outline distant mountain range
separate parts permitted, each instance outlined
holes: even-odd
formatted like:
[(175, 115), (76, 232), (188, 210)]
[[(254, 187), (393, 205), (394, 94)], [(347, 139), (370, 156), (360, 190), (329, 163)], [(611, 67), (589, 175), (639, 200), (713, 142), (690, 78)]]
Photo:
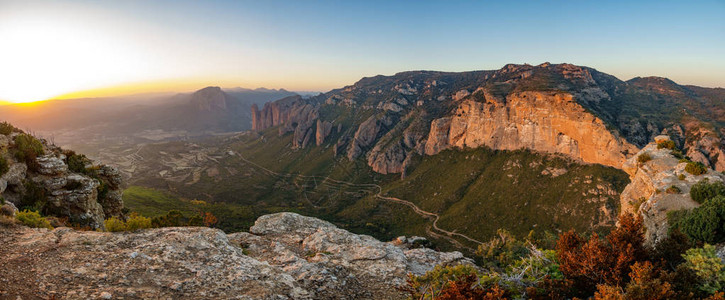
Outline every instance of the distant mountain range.
[[(58, 100), (40, 102), (31, 106), (25, 105), (12, 105), (0, 106), (0, 120), (8, 120), (19, 127), (48, 136), (54, 136), (64, 142), (75, 139), (108, 138), (126, 136), (149, 136), (143, 132), (153, 132), (160, 137), (191, 136), (249, 130), (251, 126), (250, 106), (254, 104), (259, 104), (297, 94), (284, 90), (235, 88), (224, 90), (218, 87), (208, 87), (195, 92), (171, 95), (145, 95), (122, 97)], [(71, 134), (73, 138), (63, 139)]]

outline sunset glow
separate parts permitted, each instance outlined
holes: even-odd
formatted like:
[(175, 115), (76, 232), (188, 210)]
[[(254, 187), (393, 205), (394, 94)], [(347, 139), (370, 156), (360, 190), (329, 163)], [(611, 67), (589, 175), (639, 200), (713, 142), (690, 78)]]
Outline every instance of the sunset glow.
[[(725, 48), (725, 23), (721, 19), (725, 6), (722, 2), (700, 2), (687, 5), (659, 2), (646, 4), (624, 3), (595, 5), (571, 2), (561, 8), (542, 4), (531, 5), (527, 11), (500, 4), (471, 3), (399, 2), (380, 10), (375, 5), (332, 3), (321, 5), (301, 5), (296, 2), (269, 3), (216, 1), (209, 5), (193, 1), (128, 1), (106, 2), (44, 1), (0, 1), (0, 101), (27, 102), (55, 98), (104, 96), (129, 93), (191, 90), (209, 84), (227, 86), (260, 87), (323, 91), (353, 83), (361, 77), (419, 69), (457, 71), (499, 68), (507, 63), (565, 62), (593, 66), (626, 80), (635, 76), (664, 76), (681, 83), (713, 87), (725, 86), (725, 60), (719, 50)], [(613, 21), (600, 12), (624, 7)], [(450, 19), (444, 25), (432, 21)], [(567, 18), (551, 17), (565, 14)]]

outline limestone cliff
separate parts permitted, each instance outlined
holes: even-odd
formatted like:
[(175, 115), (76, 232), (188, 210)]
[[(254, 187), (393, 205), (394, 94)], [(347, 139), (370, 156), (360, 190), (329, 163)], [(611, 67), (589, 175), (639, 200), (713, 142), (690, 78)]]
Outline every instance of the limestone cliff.
[[(647, 145), (638, 153), (623, 164), (622, 169), (630, 174), (631, 182), (624, 190), (621, 195), (621, 211), (641, 214), (644, 220), (646, 229), (646, 238), (649, 243), (654, 243), (667, 235), (668, 226), (667, 219), (667, 212), (682, 209), (690, 209), (700, 205), (691, 199), (689, 193), (692, 186), (704, 179), (714, 182), (725, 182), (725, 174), (710, 169), (703, 175), (693, 175), (685, 171), (686, 163), (672, 155), (672, 150), (665, 148), (658, 149), (657, 143), (671, 139), (667, 136), (657, 136), (655, 141)], [(641, 159), (645, 162), (638, 161), (639, 156), (648, 155), (651, 160)]]
[[(95, 165), (88, 159), (71, 151), (65, 151), (41, 139), (35, 139), (15, 128), (9, 135), (0, 134), (0, 165), (7, 165), (6, 171), (0, 166), (0, 197), (20, 209), (27, 208), (41, 210), (44, 214), (67, 219), (71, 224), (96, 228), (103, 228), (103, 220), (110, 217), (123, 217), (122, 182), (121, 175), (116, 168), (104, 165)], [(28, 148), (35, 143), (42, 151), (42, 155), (29, 159), (22, 148)], [(20, 160), (21, 155), (27, 156), (24, 160)], [(73, 168), (68, 167), (72, 164)]]
[(260, 217), (249, 232), (227, 234), (217, 229), (193, 227), (150, 229), (131, 233), (115, 233), (76, 231), (66, 228), (58, 228), (52, 231), (22, 227), (0, 228), (0, 266), (1, 298), (49, 298), (53, 296), (60, 299), (117, 299), (333, 299), (402, 299), (406, 295), (396, 288), (404, 285), (409, 273), (421, 275), (438, 265), (474, 264), (458, 252), (439, 252), (424, 248), (413, 248), (404, 237), (388, 243), (381, 242), (369, 236), (353, 234), (324, 221), (291, 213), (280, 213)]
[[(404, 173), (415, 155), (432, 155), (446, 149), (484, 146), (499, 150), (529, 149), (542, 152), (562, 154), (579, 161), (619, 167), (654, 136), (665, 133), (672, 136), (690, 156), (720, 171), (725, 170), (724, 132), (721, 127), (725, 119), (720, 112), (725, 111), (725, 94), (719, 90), (678, 85), (668, 80), (645, 78), (625, 82), (590, 68), (566, 64), (545, 63), (537, 66), (508, 64), (499, 70), (455, 73), (427, 71), (404, 72), (389, 76), (378, 76), (362, 79), (355, 84), (307, 99), (292, 97), (269, 103), (261, 110), (253, 108), (255, 131), (279, 125), (279, 134), (293, 133), (292, 146), (298, 148), (329, 143), (337, 155), (344, 155), (351, 159), (363, 158), (376, 173)], [(715, 109), (702, 109), (702, 102)]]
[(524, 148), (542, 152), (564, 154), (570, 157), (588, 162), (617, 167), (621, 166), (627, 156), (636, 151), (636, 147), (613, 135), (606, 127), (603, 121), (588, 112), (576, 102), (571, 94), (552, 92), (523, 92), (510, 94), (503, 103), (490, 98), (483, 102), (471, 100), (463, 100), (451, 116), (434, 120), (425, 147), (425, 154), (432, 155), (450, 147), (471, 148), (486, 146), (494, 149), (513, 150)]

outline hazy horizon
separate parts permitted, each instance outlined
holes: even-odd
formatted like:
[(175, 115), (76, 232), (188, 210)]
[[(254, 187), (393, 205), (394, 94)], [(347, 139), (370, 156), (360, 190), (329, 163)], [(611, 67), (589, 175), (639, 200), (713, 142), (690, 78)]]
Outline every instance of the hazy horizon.
[(683, 3), (657, 1), (590, 3), (563, 1), (558, 6), (537, 2), (522, 4), (415, 1), (347, 3), (329, 2), (304, 3), (291, 1), (250, 2), (244, 1), (133, 1), (111, 2), (70, 1), (0, 1), (0, 39), (6, 43), (0, 50), (0, 101), (25, 102), (59, 98), (101, 97), (154, 92), (187, 92), (207, 86), (286, 89), (292, 91), (325, 91), (354, 83), (361, 78), (413, 70), (462, 71), (498, 69), (507, 64), (569, 63), (592, 67), (623, 80), (649, 76), (667, 77), (680, 84), (725, 88), (725, 57), (720, 53), (725, 47), (725, 3), (718, 1)]

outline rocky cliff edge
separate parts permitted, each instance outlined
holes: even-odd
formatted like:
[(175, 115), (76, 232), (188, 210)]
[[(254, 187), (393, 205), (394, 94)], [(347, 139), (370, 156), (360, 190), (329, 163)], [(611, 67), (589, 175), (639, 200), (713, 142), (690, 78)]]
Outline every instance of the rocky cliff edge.
[(292, 213), (279, 213), (260, 217), (248, 233), (225, 234), (217, 229), (194, 227), (151, 229), (130, 233), (113, 233), (80, 231), (64, 228), (51, 230), (20, 227), (6, 228), (0, 227), (0, 270), (0, 297), (56, 297), (74, 299), (84, 298), (127, 299), (205, 298), (210, 299), (338, 299), (343, 295), (348, 298), (379, 299), (399, 299), (405, 296), (397, 287), (403, 286), (409, 273), (420, 275), (440, 264), (473, 264), (459, 252), (444, 253), (424, 248), (410, 248), (402, 237), (393, 242), (381, 242), (369, 236), (354, 234), (321, 220)]

